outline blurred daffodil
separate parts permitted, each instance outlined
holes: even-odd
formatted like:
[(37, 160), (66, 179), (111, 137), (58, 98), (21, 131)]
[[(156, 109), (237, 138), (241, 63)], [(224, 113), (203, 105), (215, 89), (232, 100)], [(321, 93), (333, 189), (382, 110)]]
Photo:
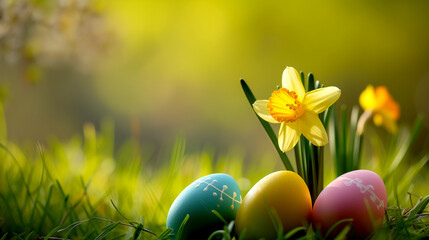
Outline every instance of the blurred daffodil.
[(301, 134), (302, 134), (313, 144), (317, 146), (322, 146), (328, 144), (328, 137), (325, 129), (317, 114), (324, 111), (336, 101), (341, 96), (341, 91), (336, 87), (330, 87), (320, 88), (306, 93), (299, 76), (298, 72), (292, 67), (286, 67), (283, 73), (282, 82), (282, 88), (273, 92), (269, 100), (258, 100), (253, 103), (253, 109), (261, 118), (270, 123), (281, 123), (278, 138), (278, 143), (281, 150), (285, 152), (293, 148), (297, 143)]
[(396, 122), (399, 117), (400, 112), (400, 108), (398, 103), (394, 101), (394, 100), (385, 86), (380, 86), (374, 89), (373, 85), (368, 85), (364, 91), (361, 94), (359, 98), (359, 102), (364, 111), (358, 122), (358, 126), (357, 130), (358, 134), (362, 134), (366, 123), (372, 116), (375, 125), (379, 126), (383, 126), (389, 131), (393, 133), (397, 131), (397, 127)]

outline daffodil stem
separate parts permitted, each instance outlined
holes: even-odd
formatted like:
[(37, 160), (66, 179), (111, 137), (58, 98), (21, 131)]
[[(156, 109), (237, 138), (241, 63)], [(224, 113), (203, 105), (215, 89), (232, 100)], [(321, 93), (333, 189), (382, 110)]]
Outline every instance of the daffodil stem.
[[(290, 162), (289, 158), (287, 156), (280, 148), (278, 144), (278, 139), (272, 128), (270, 124), (259, 117), (255, 111), (255, 114), (259, 120), (270, 139), (277, 151), (286, 169), (287, 170), (296, 172)], [(253, 104), (256, 100), (253, 93), (252, 92), (245, 81), (241, 78), (240, 82), (247, 99), (253, 110)]]
[(318, 176), (317, 177), (318, 169), (318, 154), (317, 147), (311, 144), (309, 144), (310, 146), (310, 159), (311, 157), (310, 166), (310, 172), (309, 176), (311, 176), (310, 183), (310, 192), (313, 203), (313, 205), (317, 197), (317, 190), (318, 182), (317, 184)]
[(297, 168), (298, 176), (299, 174), (302, 178), (303, 176), (303, 170), (301, 162), (302, 162), (302, 158), (300, 154), (300, 144), (296, 144), (298, 145), (295, 145), (294, 149), (295, 159)]
[(315, 195), (316, 199), (320, 193), (323, 189), (324, 183), (323, 185), (324, 175), (324, 146), (320, 146), (322, 147), (316, 147), (316, 153), (318, 157), (317, 162), (316, 176), (317, 176)]
[(302, 177), (305, 181), (307, 185), (309, 187), (310, 193), (312, 190), (312, 177), (313, 175), (312, 170), (312, 166), (315, 166), (311, 163), (312, 159), (310, 145), (309, 141), (303, 136), (300, 136), (300, 140), (299, 140), (302, 164), (303, 166), (303, 173)]

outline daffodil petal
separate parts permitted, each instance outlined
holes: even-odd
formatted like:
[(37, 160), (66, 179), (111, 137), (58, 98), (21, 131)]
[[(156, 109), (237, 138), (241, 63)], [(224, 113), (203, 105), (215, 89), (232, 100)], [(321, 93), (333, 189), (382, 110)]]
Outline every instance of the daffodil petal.
[(266, 121), (272, 123), (280, 123), (274, 119), (270, 114), (270, 112), (268, 108), (267, 109), (268, 100), (257, 100), (252, 105), (254, 110), (257, 114), (260, 117)]
[(318, 116), (318, 115), (305, 112), (298, 120), (297, 119), (299, 131), (314, 145), (319, 146), (323, 146), (327, 144), (328, 142), (328, 137), (325, 129), (323, 125)]
[(397, 120), (399, 118), (400, 110), (399, 104), (396, 102), (394, 100), (385, 86), (378, 86), (375, 90), (375, 95), (377, 102), (381, 109), (383, 109), (389, 112), (389, 113), (393, 119), (393, 120)]
[(280, 127), (279, 135), (278, 137), (278, 141), (280, 149), (284, 152), (286, 152), (292, 149), (297, 143), (301, 134), (299, 131), (298, 127), (297, 122), (293, 122), (287, 123), (283, 122)]
[(377, 108), (377, 102), (374, 88), (372, 85), (368, 85), (364, 91), (360, 94), (359, 98), (359, 102), (361, 106), (364, 110), (372, 110), (376, 108)]
[(335, 87), (327, 87), (323, 88), (320, 88), (307, 93), (306, 93), (303, 101), (306, 111), (309, 111), (314, 114), (318, 114), (324, 111), (330, 106), (337, 101), (341, 94), (341, 90), (339, 88)]
[(397, 131), (397, 125), (395, 120), (389, 116), (390, 117), (385, 118), (383, 122), (383, 126), (389, 131), (392, 133), (396, 133)]
[(282, 87), (287, 89), (290, 91), (294, 91), (297, 95), (300, 102), (302, 101), (305, 95), (305, 90), (302, 84), (299, 73), (292, 67), (286, 67), (286, 68), (283, 73), (282, 78)]
[(373, 118), (374, 122), (377, 126), (383, 125), (389, 132), (394, 133), (397, 131), (397, 126), (396, 122), (392, 117), (390, 113), (386, 110), (381, 110), (383, 111), (378, 111), (374, 116)]

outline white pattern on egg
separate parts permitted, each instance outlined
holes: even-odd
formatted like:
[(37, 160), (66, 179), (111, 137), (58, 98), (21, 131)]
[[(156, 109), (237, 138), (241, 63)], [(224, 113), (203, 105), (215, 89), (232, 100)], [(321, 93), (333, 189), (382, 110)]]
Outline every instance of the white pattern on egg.
[[(237, 196), (236, 192), (233, 192), (233, 198), (224, 191), (228, 189), (228, 186), (227, 185), (223, 185), (222, 190), (218, 189), (216, 186), (212, 185), (216, 183), (219, 181), (215, 180), (215, 179), (210, 182), (211, 178), (207, 178), (207, 179), (200, 181), (199, 182), (195, 187), (195, 188), (199, 188), (202, 183), (207, 184), (207, 186), (202, 190), (205, 192), (207, 191), (209, 187), (211, 187), (220, 193), (219, 201), (222, 202), (223, 200), (223, 195), (227, 197), (232, 200), (230, 207), (233, 211), (234, 207), (234, 202), (241, 204), (242, 200), (241, 194), (240, 196), (240, 200), (237, 200), (235, 199)], [(217, 193), (215, 192), (212, 193), (213, 197), (217, 197)], [(217, 206), (220, 207), (219, 203)]]
[[(348, 180), (344, 182), (345, 187), (346, 186), (350, 186), (354, 184), (354, 185), (358, 187), (361, 193), (364, 194), (365, 192), (369, 192), (370, 194), (370, 200), (374, 203), (376, 203), (377, 210), (384, 207), (384, 201), (378, 198), (378, 197), (374, 192), (374, 187), (371, 185), (365, 185), (363, 184), (361, 179), (357, 178), (340, 177), (340, 179), (343, 179)], [(378, 201), (378, 203), (375, 202)]]

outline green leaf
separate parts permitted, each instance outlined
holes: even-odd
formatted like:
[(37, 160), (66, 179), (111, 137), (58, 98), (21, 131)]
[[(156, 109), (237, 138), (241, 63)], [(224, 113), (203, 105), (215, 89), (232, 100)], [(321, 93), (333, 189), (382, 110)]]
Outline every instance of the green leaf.
[(327, 129), (328, 129), (330, 119), (331, 119), (330, 117), (332, 113), (334, 106), (335, 108), (335, 103), (329, 107), (324, 113), (324, 116), (322, 120), (323, 124), (326, 130)]
[(315, 89), (319, 89), (321, 86), (320, 81), (316, 80), (315, 83)]
[(300, 78), (303, 85), (304, 89), (306, 89), (307, 82), (305, 80), (305, 76), (304, 72), (301, 71), (300, 74)]
[(315, 84), (314, 75), (311, 73), (308, 74), (308, 79), (307, 92), (309, 92), (315, 89)]
[[(285, 153), (279, 148), (278, 143), (278, 139), (272, 128), (270, 124), (261, 118), (255, 113), (261, 124), (268, 135), (270, 139), (277, 151), (286, 169), (286, 170), (293, 171), (295, 172), (292, 165), (291, 164), (289, 159)], [(253, 111), (253, 104), (256, 100), (252, 92), (245, 81), (242, 78), (240, 81), (242, 88), (249, 103)]]

